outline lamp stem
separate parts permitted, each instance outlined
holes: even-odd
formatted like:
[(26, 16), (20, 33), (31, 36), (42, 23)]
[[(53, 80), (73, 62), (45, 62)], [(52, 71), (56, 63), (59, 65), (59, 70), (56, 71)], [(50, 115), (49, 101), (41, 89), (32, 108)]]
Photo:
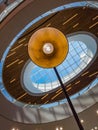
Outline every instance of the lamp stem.
[(84, 129), (80, 121), (78, 116), (72, 103), (67, 92), (63, 83), (57, 70), (55, 66), (54, 69), (54, 70), (59, 81), (61, 85), (63, 91), (69, 104), (71, 110), (75, 119), (80, 130), (84, 130)]

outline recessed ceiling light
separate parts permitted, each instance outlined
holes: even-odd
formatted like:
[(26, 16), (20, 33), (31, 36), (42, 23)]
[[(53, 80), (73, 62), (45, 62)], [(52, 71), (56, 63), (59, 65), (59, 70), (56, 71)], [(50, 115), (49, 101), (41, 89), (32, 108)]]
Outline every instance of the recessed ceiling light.
[(12, 128), (12, 130), (15, 130), (15, 128)]
[(93, 128), (96, 130), (98, 130), (98, 127), (96, 126)]
[(98, 115), (98, 110), (96, 112)]
[(81, 119), (81, 123), (84, 123), (84, 121), (85, 120)]
[(56, 129), (57, 130), (59, 130), (58, 126)]
[(63, 130), (63, 127), (60, 127), (60, 130)]
[(95, 130), (93, 128), (90, 130)]
[(10, 130), (20, 130), (17, 128), (13, 128)]

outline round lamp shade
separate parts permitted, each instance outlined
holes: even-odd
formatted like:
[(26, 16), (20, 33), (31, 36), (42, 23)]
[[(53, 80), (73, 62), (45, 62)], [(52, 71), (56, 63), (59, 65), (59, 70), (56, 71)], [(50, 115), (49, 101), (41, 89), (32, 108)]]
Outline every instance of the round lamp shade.
[(40, 29), (34, 33), (31, 37), (29, 41), (28, 48), (28, 52), (31, 59), (35, 64), (41, 67), (46, 68), (52, 68), (57, 66), (63, 62), (67, 55), (68, 51), (68, 42), (66, 38), (62, 32), (55, 28), (50, 27), (46, 27), (41, 29)]

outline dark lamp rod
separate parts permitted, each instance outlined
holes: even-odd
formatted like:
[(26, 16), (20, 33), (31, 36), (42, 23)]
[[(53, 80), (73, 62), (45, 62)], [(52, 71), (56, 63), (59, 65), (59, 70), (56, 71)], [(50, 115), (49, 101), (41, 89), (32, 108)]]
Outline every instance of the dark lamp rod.
[(57, 70), (55, 66), (54, 69), (54, 70), (59, 81), (61, 85), (63, 91), (68, 102), (71, 110), (75, 119), (80, 130), (84, 130), (84, 129), (80, 121), (78, 116), (72, 103), (67, 92), (63, 83)]

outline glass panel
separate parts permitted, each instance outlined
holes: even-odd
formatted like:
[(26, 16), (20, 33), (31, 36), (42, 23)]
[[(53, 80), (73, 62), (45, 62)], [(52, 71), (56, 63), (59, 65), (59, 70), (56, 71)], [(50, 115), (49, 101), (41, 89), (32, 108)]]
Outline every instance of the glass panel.
[[(86, 44), (80, 41), (70, 41), (69, 44), (69, 52), (65, 60), (62, 64), (57, 67), (59, 73), (63, 81), (64, 84), (66, 82), (76, 75), (86, 67), (89, 62), (88, 63), (86, 61), (88, 60), (89, 61), (89, 56), (86, 54), (90, 51), (86, 51), (88, 50), (86, 45), (84, 45)], [(53, 89), (54, 88), (58, 87), (59, 86), (56, 75), (55, 74), (53, 69), (44, 69), (37, 66), (33, 64), (32, 70), (30, 75), (32, 83), (34, 83), (34, 87), (37, 88), (43, 92), (46, 92)]]

